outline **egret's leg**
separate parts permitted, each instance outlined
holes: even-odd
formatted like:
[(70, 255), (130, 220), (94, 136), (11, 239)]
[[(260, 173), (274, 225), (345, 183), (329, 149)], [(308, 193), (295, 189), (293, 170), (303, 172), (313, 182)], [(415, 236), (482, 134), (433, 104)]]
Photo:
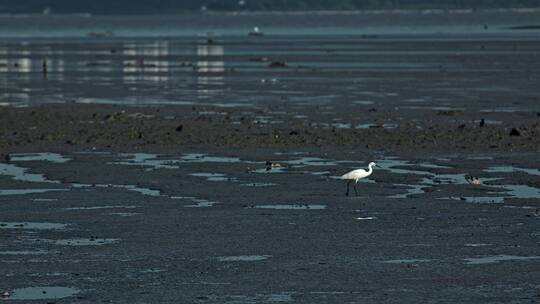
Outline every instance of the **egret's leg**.
[(355, 182), (353, 186), (353, 187), (355, 191), (355, 195), (358, 196), (358, 194), (356, 186), (357, 183)]
[(350, 179), (347, 183), (347, 190), (345, 194), (347, 197), (349, 194), (349, 188), (351, 181)]

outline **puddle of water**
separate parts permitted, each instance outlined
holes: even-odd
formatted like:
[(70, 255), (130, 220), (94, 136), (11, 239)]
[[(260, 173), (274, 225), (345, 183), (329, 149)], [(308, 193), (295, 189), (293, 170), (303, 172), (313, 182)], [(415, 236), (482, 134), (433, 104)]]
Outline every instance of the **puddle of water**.
[(533, 187), (525, 185), (502, 185), (502, 187), (508, 190), (508, 194), (514, 197), (519, 198), (540, 198), (540, 189), (538, 188)]
[(227, 295), (224, 299), (219, 298), (215, 298), (215, 300), (219, 300), (219, 303), (230, 304), (244, 304), (267, 303), (285, 303), (293, 301), (292, 295), (288, 293), (283, 293), (279, 294), (258, 294), (250, 296), (244, 295)]
[[(500, 121), (494, 120), (485, 119), (483, 120), (486, 125), (499, 125), (503, 124), (503, 121)], [(475, 120), (474, 123), (479, 124), (480, 124), (482, 120)]]
[(416, 185), (400, 184), (396, 184), (396, 186), (403, 186), (410, 187), (408, 188), (406, 193), (392, 195), (387, 197), (390, 198), (407, 198), (411, 195), (417, 194), (421, 194), (425, 193), (424, 188), (429, 187), (429, 185), (421, 184)]
[(266, 187), (277, 186), (277, 184), (267, 182), (269, 183), (248, 183), (240, 184), (240, 186), (251, 187)]
[(338, 129), (350, 129), (351, 127), (351, 123), (331, 123), (330, 126), (335, 128)]
[(417, 109), (424, 110), (443, 111), (465, 111), (465, 108), (454, 107), (442, 106), (405, 106), (401, 108), (410, 109)]
[(354, 219), (358, 220), (374, 220), (378, 218), (376, 217), (359, 217)]
[(527, 199), (532, 198), (540, 198), (540, 189), (533, 187), (525, 185), (490, 185), (490, 187), (494, 187), (499, 188), (506, 191), (502, 193), (501, 192), (501, 196), (470, 197), (452, 197), (440, 198), (443, 199), (447, 199), (460, 200), (472, 203), (503, 203), (505, 198), (511, 197)]
[(493, 166), (484, 170), (484, 172), (493, 173), (506, 173), (523, 172), (527, 173), (527, 174), (540, 176), (540, 170), (538, 169), (522, 168), (511, 166)]
[(411, 263), (418, 263), (429, 262), (433, 260), (427, 259), (395, 259), (393, 260), (387, 260), (382, 262), (385, 263), (394, 264)]
[(213, 162), (220, 163), (238, 163), (245, 162), (240, 159), (241, 158), (233, 157), (227, 157), (209, 156), (205, 154), (197, 153), (193, 153), (189, 154), (185, 154), (185, 155), (181, 157), (181, 161), (191, 163)]
[(410, 188), (405, 193), (388, 196), (390, 198), (406, 198), (410, 196), (410, 195), (419, 194), (423, 194), (425, 193), (424, 188), (429, 187), (433, 185), (433, 181), (431, 179), (423, 177), (420, 183), (416, 185), (402, 184), (395, 184), (398, 186), (405, 186)]
[(38, 174), (26, 173), (30, 169), (20, 167), (13, 164), (0, 163), (0, 175), (4, 175), (12, 177), (13, 180), (28, 182), (56, 183), (60, 183), (59, 181), (55, 181), (47, 180), (42, 174)]
[(519, 109), (518, 108), (508, 107), (498, 107), (500, 108), (486, 109), (481, 109), (480, 112), (485, 113), (513, 113), (519, 111)]
[(76, 238), (72, 239), (50, 240), (43, 240), (43, 241), (57, 245), (70, 246), (94, 246), (112, 244), (117, 243), (121, 240), (119, 239), (107, 238)]
[(44, 251), (39, 250), (35, 251), (0, 251), (0, 255), (40, 255), (47, 254), (50, 252), (48, 251)]
[(21, 195), (28, 194), (43, 193), (51, 191), (66, 191), (69, 189), (0, 189), (0, 195)]
[(69, 273), (61, 272), (52, 272), (43, 274), (39, 273), (33, 274), (31, 276), (39, 277), (44, 276), (50, 277), (67, 276), (69, 275)]
[(113, 188), (119, 188), (140, 193), (145, 195), (157, 197), (155, 196), (161, 196), (161, 191), (147, 188), (145, 188), (133, 185), (126, 185), (104, 184), (93, 184), (95, 185), (88, 184), (74, 183), (70, 185), (75, 188), (89, 188), (93, 187), (108, 188), (112, 187)]
[(400, 126), (397, 124), (391, 123), (379, 124), (371, 123), (367, 123), (365, 124), (359, 124), (354, 127), (356, 129), (367, 129), (374, 128), (393, 129), (397, 128)]
[(498, 263), (502, 261), (526, 261), (531, 260), (540, 259), (540, 256), (524, 256), (502, 255), (497, 255), (495, 256), (488, 256), (473, 258), (466, 258), (464, 259), (466, 264), (473, 265), (485, 264), (494, 263)]
[(0, 222), (0, 229), (17, 229), (40, 230), (50, 230), (65, 229), (67, 225), (65, 224), (56, 223), (34, 222)]
[(102, 206), (82, 207), (76, 207), (62, 208), (62, 210), (67, 210), (65, 211), (74, 210), (91, 210), (108, 209), (112, 209), (121, 208), (130, 209), (137, 208), (137, 206), (129, 205), (112, 205), (110, 206)]
[(151, 167), (144, 170), (149, 171), (159, 169), (177, 169), (180, 167), (174, 164), (177, 162), (173, 160), (162, 160), (158, 159), (158, 154), (138, 153), (124, 153), (119, 156), (126, 157), (130, 157), (130, 159), (123, 161), (116, 161), (109, 164), (123, 165), (138, 166)]
[(227, 175), (222, 173), (209, 173), (199, 172), (197, 173), (190, 173), (189, 175), (197, 177), (202, 177), (206, 178), (207, 181), (216, 182), (235, 182), (238, 180), (235, 178), (227, 177)]
[(496, 204), (503, 203), (504, 201), (504, 197), (489, 197), (485, 196), (487, 197), (442, 197), (437, 199), (447, 199), (451, 200), (464, 201), (468, 203), (487, 204)]
[(63, 287), (29, 287), (27, 288), (22, 288), (13, 290), (11, 295), (6, 299), (13, 300), (33, 300), (56, 299), (70, 297), (79, 293), (81, 291), (75, 288)]
[(250, 172), (262, 174), (270, 174), (283, 173), (286, 171), (286, 167), (276, 167), (269, 169), (269, 170), (265, 168), (256, 169), (251, 171)]
[(316, 157), (302, 157), (302, 158), (291, 160), (281, 162), (288, 164), (292, 166), (300, 167), (311, 166), (329, 166), (336, 165), (337, 163), (333, 161), (326, 160), (322, 158)]
[(415, 166), (415, 164), (411, 164), (410, 162), (393, 158), (387, 158), (385, 159), (376, 161), (377, 165), (382, 169), (387, 170), (395, 174), (403, 174), (424, 175), (433, 176), (436, 175), (428, 171), (412, 170), (408, 169), (396, 168), (398, 167), (402, 167)]
[(117, 212), (115, 213), (109, 213), (109, 215), (112, 215), (124, 217), (129, 217), (138, 215), (141, 213), (127, 212)]
[(449, 168), (453, 168), (451, 167), (442, 165), (432, 164), (434, 163), (429, 163), (423, 162), (425, 163), (420, 163), (419, 165), (420, 167), (429, 168), (442, 168), (446, 169)]
[(302, 204), (304, 205), (296, 204), (274, 204), (272, 205), (255, 205), (250, 208), (267, 209), (288, 210), (322, 210), (327, 208), (327, 206), (326, 205), (318, 204)]
[(373, 105), (374, 103), (374, 101), (366, 100), (363, 100), (359, 101), (353, 101), (352, 104), (363, 105)]
[(195, 204), (193, 205), (186, 205), (183, 207), (196, 208), (204, 208), (211, 207), (219, 203), (200, 199), (195, 199)]
[(139, 187), (134, 185), (114, 185), (114, 187), (123, 188), (127, 189), (128, 191), (132, 191), (140, 193), (145, 195), (152, 196), (156, 197), (161, 195), (160, 191), (152, 189)]
[(110, 155), (111, 153), (112, 152), (100, 151), (76, 151), (78, 152), (74, 152), (74, 154), (89, 155)]
[(278, 155), (290, 155), (294, 156), (303, 155), (307, 154), (307, 152), (297, 151), (294, 151), (290, 152), (276, 152), (273, 154)]
[[(294, 301), (292, 297), (293, 293), (276, 293), (272, 294), (266, 294), (244, 295), (227, 295), (217, 296), (211, 295), (206, 297), (214, 303), (233, 304), (244, 304), (267, 303), (286, 303)], [(225, 285), (220, 283), (219, 285)], [(229, 283), (225, 284), (229, 286)]]
[(515, 208), (528, 209), (532, 209), (536, 210), (537, 208), (538, 207), (530, 206), (523, 206), (507, 205), (502, 206), (505, 208), (509, 208), (513, 209), (511, 208), (517, 209)]
[[(441, 184), (450, 184), (465, 185), (469, 184), (465, 173), (443, 174), (438, 174), (427, 171), (404, 169), (401, 167), (416, 166), (426, 168), (451, 168), (451, 167), (428, 163), (411, 164), (410, 162), (393, 158), (377, 161), (377, 163), (381, 168), (397, 174), (411, 174), (424, 176), (419, 183), (410, 185), (406, 184), (395, 184), (399, 186), (406, 186), (411, 188), (406, 193), (389, 196), (391, 198), (406, 198), (411, 195), (416, 194), (421, 194), (425, 193), (424, 188)], [(506, 195), (522, 198), (531, 198), (540, 197), (540, 189), (522, 185), (488, 185), (491, 187), (495, 187), (503, 189), (507, 191)], [(458, 198), (450, 197), (445, 199), (463, 200), (474, 203), (500, 203), (505, 199), (502, 197), (468, 197)], [(498, 180), (500, 178), (484, 178), (480, 181), (484, 184), (488, 181)]]
[[(304, 157), (300, 158), (291, 160), (281, 161), (281, 163), (287, 164), (291, 166), (301, 168), (301, 167), (314, 166), (335, 166), (339, 164), (346, 163), (354, 163), (354, 161), (343, 161), (329, 160), (318, 157)], [(273, 169), (269, 171), (271, 171), (282, 168), (283, 167), (278, 167)]]
[(186, 199), (191, 201), (195, 203), (192, 205), (184, 205), (184, 207), (193, 208), (205, 208), (214, 206), (215, 204), (219, 204), (219, 202), (209, 201), (204, 199), (200, 199), (195, 197), (194, 197), (172, 196), (171, 199)]
[(480, 247), (489, 246), (493, 246), (493, 244), (483, 243), (466, 243), (468, 244), (464, 244), (464, 246), (469, 247)]
[(63, 156), (63, 155), (55, 153), (44, 152), (42, 153), (14, 153), (10, 154), (11, 160), (16, 162), (19, 161), (47, 161), (57, 163), (65, 163), (71, 160), (71, 159)]
[(494, 158), (490, 156), (470, 156), (472, 157), (468, 157), (465, 159), (470, 160), (493, 160)]
[(242, 163), (240, 162), (252, 163), (248, 161), (244, 161), (239, 158), (234, 157), (211, 156), (201, 153), (191, 153), (183, 155), (180, 159), (159, 159), (159, 154), (139, 153), (125, 153), (120, 155), (131, 159), (113, 162), (111, 164), (125, 165), (149, 167), (145, 170), (148, 171), (159, 169), (178, 169), (180, 163)]
[(34, 198), (30, 200), (34, 201), (43, 202), (57, 201), (59, 199), (53, 198)]
[(225, 256), (217, 257), (216, 259), (221, 262), (234, 262), (238, 261), (247, 262), (260, 261), (265, 260), (273, 256), (269, 255), (241, 255), (239, 256)]
[(157, 273), (163, 272), (167, 271), (164, 269), (144, 269), (146, 270), (141, 270), (140, 273)]

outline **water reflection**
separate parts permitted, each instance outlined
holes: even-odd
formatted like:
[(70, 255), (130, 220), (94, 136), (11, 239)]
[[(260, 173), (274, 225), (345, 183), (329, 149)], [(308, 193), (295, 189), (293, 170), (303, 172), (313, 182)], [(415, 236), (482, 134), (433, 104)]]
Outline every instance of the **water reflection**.
[(171, 53), (170, 46), (168, 41), (153, 41), (155, 42), (141, 43), (128, 42), (123, 44), (122, 49), (123, 60), (122, 65), (122, 76), (125, 83), (152, 82), (156, 83), (163, 82), (167, 82), (169, 79), (168, 75), (169, 71), (170, 63), (167, 57)]
[[(219, 94), (221, 90), (217, 89), (210, 89), (214, 86), (220, 86), (224, 84), (224, 79), (223, 75), (212, 75), (212, 73), (223, 73), (225, 70), (223, 58), (224, 54), (224, 49), (222, 45), (210, 44), (197, 45), (196, 54), (197, 52), (197, 84), (198, 88), (197, 92), (199, 97), (206, 97), (210, 95), (215, 95)], [(214, 40), (208, 39), (209, 42)]]
[[(201, 42), (199, 37), (189, 41), (155, 40), (122, 40), (102, 42), (90, 42), (83, 46), (78, 42), (65, 41), (61, 43), (52, 43), (48, 41), (35, 41), (2, 45), (0, 49), (0, 87), (6, 88), (0, 92), (0, 104), (26, 106), (32, 103), (55, 102), (63, 102), (85, 98), (99, 99), (103, 98), (110, 99), (113, 92), (115, 103), (125, 103), (131, 98), (139, 97), (138, 103), (154, 100), (164, 92), (188, 98), (182, 103), (221, 94), (226, 69), (223, 57), (225, 53), (223, 45), (217, 44), (214, 40), (205, 37)], [(162, 101), (174, 103), (181, 102), (164, 97)], [(57, 81), (62, 82), (62, 86), (50, 85)], [(63, 95), (57, 94), (60, 89)], [(172, 91), (164, 88), (174, 88)]]

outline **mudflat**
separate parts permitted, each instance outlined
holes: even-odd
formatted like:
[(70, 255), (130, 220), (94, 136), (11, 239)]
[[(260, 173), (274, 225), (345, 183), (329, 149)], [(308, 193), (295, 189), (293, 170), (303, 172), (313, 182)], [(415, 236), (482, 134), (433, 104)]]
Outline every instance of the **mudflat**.
[[(540, 300), (540, 168), (538, 164), (540, 121), (538, 98), (537, 40), (505, 38), (462, 39), (386, 39), (379, 37), (358, 37), (352, 45), (312, 42), (231, 42), (226, 39), (187, 42), (188, 47), (224, 45), (225, 50), (236, 50), (251, 44), (259, 51), (230, 57), (190, 54), (180, 58), (151, 55), (132, 66), (118, 50), (127, 43), (114, 40), (90, 44), (89, 50), (107, 50), (107, 55), (64, 56), (71, 62), (84, 62), (83, 73), (68, 63), (64, 72), (49, 63), (46, 78), (37, 65), (37, 73), (4, 71), (7, 107), (0, 108), (0, 232), (1, 290), (5, 302), (99, 303), (369, 303), (392, 302), (500, 303), (533, 303)], [(371, 160), (380, 165), (369, 178), (357, 183), (358, 195), (345, 196), (346, 183), (338, 177), (352, 169), (365, 167)], [(123, 65), (134, 67), (121, 82), (113, 72), (102, 71), (104, 64), (113, 71)], [(58, 44), (40, 40), (27, 46), (39, 50), (48, 43), (53, 50)], [(88, 65), (89, 56), (114, 56), (106, 63), (97, 59)], [(78, 52), (84, 47), (71, 41), (67, 44)], [(177, 63), (164, 72), (162, 62)], [(307, 54), (293, 56), (298, 47)], [(480, 184), (470, 184), (470, 176), (477, 178)], [(157, 82), (148, 77), (170, 77)], [(364, 65), (348, 65), (365, 59)]]

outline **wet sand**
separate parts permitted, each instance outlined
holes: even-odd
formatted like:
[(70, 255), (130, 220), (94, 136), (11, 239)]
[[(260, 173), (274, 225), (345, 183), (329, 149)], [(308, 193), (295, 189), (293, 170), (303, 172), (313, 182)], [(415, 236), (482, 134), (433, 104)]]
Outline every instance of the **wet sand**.
[[(137, 55), (127, 52), (110, 59), (104, 71), (99, 58), (89, 64), (89, 54), (54, 53), (46, 78), (40, 72), (40, 54), (31, 60), (30, 71), (2, 70), (5, 107), (0, 107), (0, 217), (0, 292), (9, 292), (5, 302), (97, 303), (331, 303), (368, 302), (532, 303), (540, 299), (537, 283), (540, 279), (540, 168), (538, 164), (540, 122), (537, 84), (537, 40), (499, 37), (473, 41), (469, 39), (385, 40), (357, 36), (352, 51), (341, 42), (332, 45), (262, 42), (257, 57), (245, 50), (238, 57), (203, 56), (218, 43), (188, 42), (189, 47), (206, 44), (206, 50), (180, 58), (147, 52), (153, 66), (132, 66)], [(345, 196), (346, 184), (337, 177), (353, 168), (363, 167), (371, 160), (381, 165), (369, 179), (358, 184), (359, 196)], [(126, 43), (112, 40), (88, 45), (89, 51), (104, 50), (130, 48)], [(39, 51), (46, 44), (53, 49), (59, 45), (42, 40), (24, 47)], [(221, 41), (227, 51), (242, 49), (243, 42)], [(365, 56), (366, 47), (372, 55), (363, 66), (349, 66)], [(301, 58), (277, 52), (301, 48)], [(482, 185), (469, 185), (466, 175), (478, 176)], [(286, 67), (268, 67), (275, 59), (286, 63)], [(21, 59), (16, 56), (7, 63), (10, 68)], [(70, 44), (78, 52), (83, 49), (76, 41)], [(267, 171), (266, 161), (279, 165)], [(163, 70), (163, 62), (178, 63)], [(54, 56), (66, 58), (60, 66)]]

